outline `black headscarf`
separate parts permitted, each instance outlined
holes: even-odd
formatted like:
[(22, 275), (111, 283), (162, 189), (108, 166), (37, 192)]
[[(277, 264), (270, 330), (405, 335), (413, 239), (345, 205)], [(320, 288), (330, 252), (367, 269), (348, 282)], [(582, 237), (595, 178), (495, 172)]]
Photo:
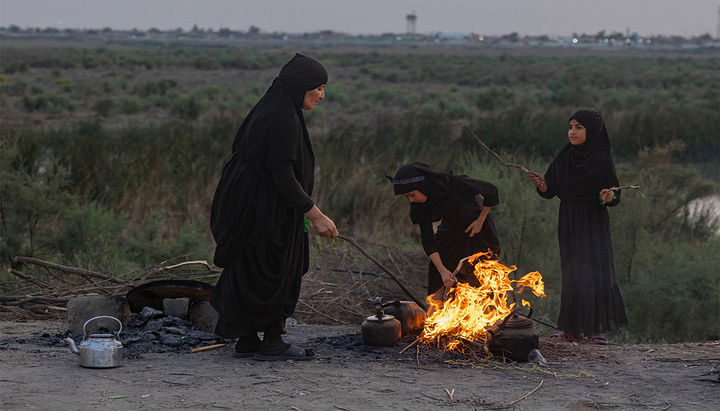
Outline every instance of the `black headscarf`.
[(393, 184), (395, 195), (405, 194), (418, 189), (428, 200), (424, 203), (411, 203), (410, 216), (413, 223), (418, 224), (424, 219), (429, 218), (433, 221), (438, 221), (444, 213), (454, 207), (461, 197), (450, 190), (451, 178), (456, 177), (449, 173), (434, 172), (429, 165), (419, 162), (413, 162), (399, 168), (394, 177), (385, 175)]
[(546, 175), (546, 184), (561, 198), (569, 198), (579, 200), (597, 199), (600, 191), (604, 188), (608, 188), (617, 183), (617, 177), (611, 155), (611, 148), (608, 135), (602, 115), (598, 112), (589, 110), (577, 110), (568, 121), (574, 119), (584, 126), (586, 130), (586, 141), (580, 145), (567, 144), (563, 150), (557, 155)]
[(255, 121), (273, 122), (273, 118), (268, 118), (268, 113), (276, 113), (279, 109), (289, 115), (288, 109), (292, 109), (301, 123), (304, 136), (308, 138), (308, 135), (302, 110), (302, 104), (305, 93), (327, 83), (328, 79), (328, 74), (325, 68), (316, 60), (297, 53), (292, 59), (285, 64), (267, 92), (248, 114), (237, 132), (232, 151), (242, 152), (243, 148), (247, 151), (251, 147), (243, 147), (243, 138), (250, 122)]

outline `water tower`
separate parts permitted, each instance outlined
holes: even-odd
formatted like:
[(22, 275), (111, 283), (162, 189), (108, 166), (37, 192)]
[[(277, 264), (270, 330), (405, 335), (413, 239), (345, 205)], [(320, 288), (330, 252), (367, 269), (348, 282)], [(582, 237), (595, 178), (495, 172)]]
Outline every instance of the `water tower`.
[(407, 27), (407, 33), (410, 34), (415, 34), (416, 32), (416, 23), (417, 17), (414, 11), (412, 13), (407, 15), (406, 17)]

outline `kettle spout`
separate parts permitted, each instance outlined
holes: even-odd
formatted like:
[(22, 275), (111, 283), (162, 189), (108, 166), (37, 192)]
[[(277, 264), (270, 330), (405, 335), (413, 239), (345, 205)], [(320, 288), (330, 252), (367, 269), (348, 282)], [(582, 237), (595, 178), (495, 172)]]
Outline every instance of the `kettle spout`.
[(69, 337), (68, 337), (63, 340), (67, 342), (68, 342), (69, 345), (72, 352), (76, 354), (79, 354), (79, 351), (73, 339)]

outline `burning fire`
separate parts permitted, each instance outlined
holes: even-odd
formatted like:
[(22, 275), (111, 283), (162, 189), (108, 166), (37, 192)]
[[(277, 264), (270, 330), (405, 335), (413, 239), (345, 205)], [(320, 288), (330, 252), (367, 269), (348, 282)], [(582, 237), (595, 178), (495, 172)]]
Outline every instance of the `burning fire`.
[[(423, 332), (420, 338), (422, 342), (427, 343), (438, 340), (444, 336), (458, 337), (449, 341), (446, 349), (457, 349), (461, 343), (459, 337), (472, 341), (485, 341), (488, 328), (511, 314), (515, 303), (508, 305), (508, 297), (513, 293), (521, 293), (527, 286), (537, 297), (545, 297), (542, 276), (537, 271), (526, 274), (519, 280), (510, 280), (508, 276), (516, 267), (507, 267), (495, 260), (484, 258), (492, 256), (491, 252), (474, 254), (468, 260), (474, 267), (474, 273), (480, 284), (477, 288), (465, 283), (458, 283), (450, 290), (446, 301), (437, 301), (428, 296), (427, 301), (430, 307)], [(529, 306), (528, 301), (522, 300), (522, 306)], [(516, 291), (513, 287), (513, 283), (519, 287)]]

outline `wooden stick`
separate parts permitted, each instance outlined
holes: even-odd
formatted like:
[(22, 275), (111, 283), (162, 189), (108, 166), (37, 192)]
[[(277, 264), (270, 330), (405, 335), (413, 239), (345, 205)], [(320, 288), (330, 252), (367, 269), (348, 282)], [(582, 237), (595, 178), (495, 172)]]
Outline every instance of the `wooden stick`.
[(476, 135), (466, 126), (465, 128), (470, 134), (474, 136), (477, 141), (487, 150), (498, 160), (499, 160), (501, 164), (507, 167), (511, 167), (520, 169), (526, 173), (531, 173), (531, 171), (523, 166), (518, 164), (504, 162), (500, 156), (492, 150), (484, 143), (480, 140), (478, 136)]
[(45, 261), (30, 257), (16, 256), (14, 261), (19, 262), (39, 265), (51, 269), (55, 269), (63, 272), (80, 275), (86, 277), (92, 277), (111, 281), (115, 283), (125, 283), (125, 281), (111, 276), (91, 271), (73, 267), (69, 267)]
[(453, 397), (455, 391), (453, 388), (452, 391), (450, 391), (447, 389), (445, 389), (445, 391), (448, 395), (449, 399), (451, 403), (454, 402)]
[(205, 351), (213, 349), (222, 347), (227, 345), (226, 343), (222, 343), (220, 344), (216, 344), (208, 346), (200, 347), (195, 348), (191, 349), (191, 353), (193, 353)]
[(629, 186), (616, 187), (612, 187), (608, 190), (613, 191), (617, 191), (625, 189), (633, 189), (637, 191), (642, 197), (645, 197), (643, 193), (639, 191), (639, 186), (635, 185), (627, 185)]
[(540, 384), (534, 389), (522, 397), (515, 400), (509, 403), (509, 405), (512, 405), (520, 401), (525, 399), (538, 390), (542, 385), (544, 380), (541, 380)]
[(420, 341), (421, 337), (418, 337), (418, 338), (402, 350), (398, 353), (401, 354), (414, 345)]
[(377, 260), (371, 256), (351, 238), (343, 235), (338, 235), (338, 237), (350, 243), (356, 248), (364, 255), (381, 268), (390, 278), (396, 282), (405, 293), (425, 311), (428, 312), (428, 306), (421, 300), (413, 295), (386, 267)]

